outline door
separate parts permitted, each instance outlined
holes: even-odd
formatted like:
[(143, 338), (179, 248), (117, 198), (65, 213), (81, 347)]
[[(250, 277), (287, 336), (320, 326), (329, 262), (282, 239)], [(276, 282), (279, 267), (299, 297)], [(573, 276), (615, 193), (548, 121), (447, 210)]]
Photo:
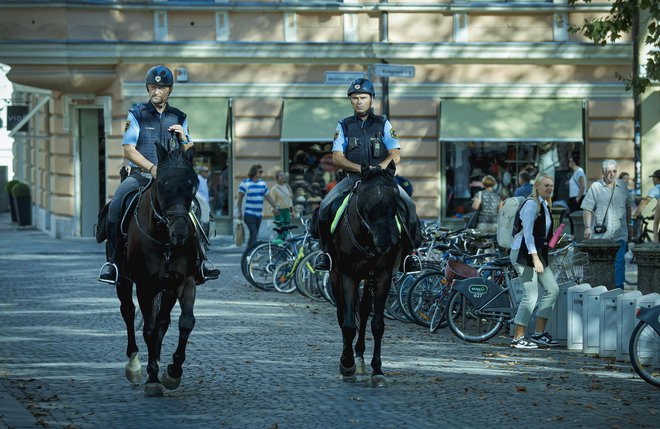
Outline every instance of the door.
[(79, 109), (80, 151), (80, 188), (80, 236), (94, 236), (93, 226), (97, 221), (98, 213), (104, 203), (105, 189), (105, 150), (102, 109)]

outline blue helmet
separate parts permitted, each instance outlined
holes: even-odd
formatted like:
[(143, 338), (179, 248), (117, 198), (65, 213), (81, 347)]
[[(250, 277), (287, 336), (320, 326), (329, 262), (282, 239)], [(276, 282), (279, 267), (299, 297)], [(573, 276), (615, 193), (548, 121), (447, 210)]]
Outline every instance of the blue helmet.
[(348, 88), (347, 93), (349, 97), (353, 94), (356, 93), (370, 94), (375, 99), (375, 90), (373, 85), (371, 81), (365, 78), (358, 78), (353, 81)]
[(155, 85), (167, 87), (172, 87), (174, 82), (174, 78), (173, 74), (170, 69), (161, 65), (157, 65), (150, 68), (147, 72), (145, 79), (145, 83)]

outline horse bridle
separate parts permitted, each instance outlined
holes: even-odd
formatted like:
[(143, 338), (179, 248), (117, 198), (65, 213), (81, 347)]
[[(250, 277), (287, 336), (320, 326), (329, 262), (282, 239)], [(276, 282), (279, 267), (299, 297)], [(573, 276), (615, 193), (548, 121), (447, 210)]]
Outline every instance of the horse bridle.
[[(163, 209), (161, 214), (154, 204), (154, 193), (158, 190), (154, 187), (150, 189), (150, 197), (149, 199), (153, 217), (159, 225), (163, 225), (167, 230), (170, 225), (170, 217), (175, 219), (180, 217), (189, 218), (189, 209), (187, 209), (181, 204), (175, 204), (172, 210), (169, 208)], [(143, 193), (143, 188), (140, 188), (137, 203), (134, 214), (137, 227), (143, 235), (156, 244), (166, 248), (166, 254), (170, 251), (171, 243), (167, 242), (163, 242), (155, 238), (144, 229), (140, 223), (138, 213), (139, 215), (140, 200)], [(172, 167), (175, 168), (183, 168), (181, 167)]]

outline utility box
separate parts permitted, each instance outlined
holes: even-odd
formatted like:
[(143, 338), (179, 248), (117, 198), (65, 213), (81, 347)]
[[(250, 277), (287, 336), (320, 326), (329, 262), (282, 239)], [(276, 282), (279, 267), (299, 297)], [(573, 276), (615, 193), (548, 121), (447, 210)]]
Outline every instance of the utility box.
[(600, 295), (599, 337), (599, 348), (598, 353), (600, 357), (615, 357), (617, 352), (617, 329), (616, 327), (618, 318), (617, 315), (617, 297), (625, 292), (623, 289), (616, 288)]
[(582, 350), (583, 338), (583, 317), (584, 297), (586, 292), (592, 288), (589, 284), (580, 284), (569, 288), (567, 292), (567, 298), (568, 302), (567, 307), (567, 336), (566, 345), (569, 350)]
[(584, 294), (583, 317), (583, 340), (582, 349), (583, 353), (592, 353), (594, 354), (599, 352), (599, 343), (600, 339), (599, 330), (600, 306), (601, 296), (608, 291), (606, 286), (597, 286), (588, 291)]
[(546, 329), (553, 338), (559, 342), (560, 346), (566, 347), (567, 331), (567, 308), (568, 302), (567, 298), (568, 294), (568, 289), (576, 285), (574, 281), (572, 281), (559, 284), (559, 293), (557, 301), (554, 306), (552, 314), (548, 320), (548, 324)]
[(642, 296), (641, 291), (630, 291), (619, 295), (617, 298), (617, 322), (616, 326), (617, 332), (617, 350), (616, 359), (620, 361), (629, 361), (629, 343), (632, 332), (637, 322), (636, 315), (636, 302), (638, 297)]

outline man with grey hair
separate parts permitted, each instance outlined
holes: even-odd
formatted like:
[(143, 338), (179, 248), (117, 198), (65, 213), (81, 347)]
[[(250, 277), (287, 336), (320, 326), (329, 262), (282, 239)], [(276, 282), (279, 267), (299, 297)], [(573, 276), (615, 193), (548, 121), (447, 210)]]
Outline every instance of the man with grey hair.
[(631, 218), (632, 197), (628, 191), (625, 183), (617, 177), (617, 162), (613, 160), (605, 160), (602, 164), (602, 179), (593, 183), (584, 197), (581, 205), (585, 227), (584, 238), (608, 239), (616, 241), (621, 245), (616, 254), (615, 267), (615, 282), (617, 288), (623, 288), (625, 276), (625, 262), (624, 257), (627, 247)]

